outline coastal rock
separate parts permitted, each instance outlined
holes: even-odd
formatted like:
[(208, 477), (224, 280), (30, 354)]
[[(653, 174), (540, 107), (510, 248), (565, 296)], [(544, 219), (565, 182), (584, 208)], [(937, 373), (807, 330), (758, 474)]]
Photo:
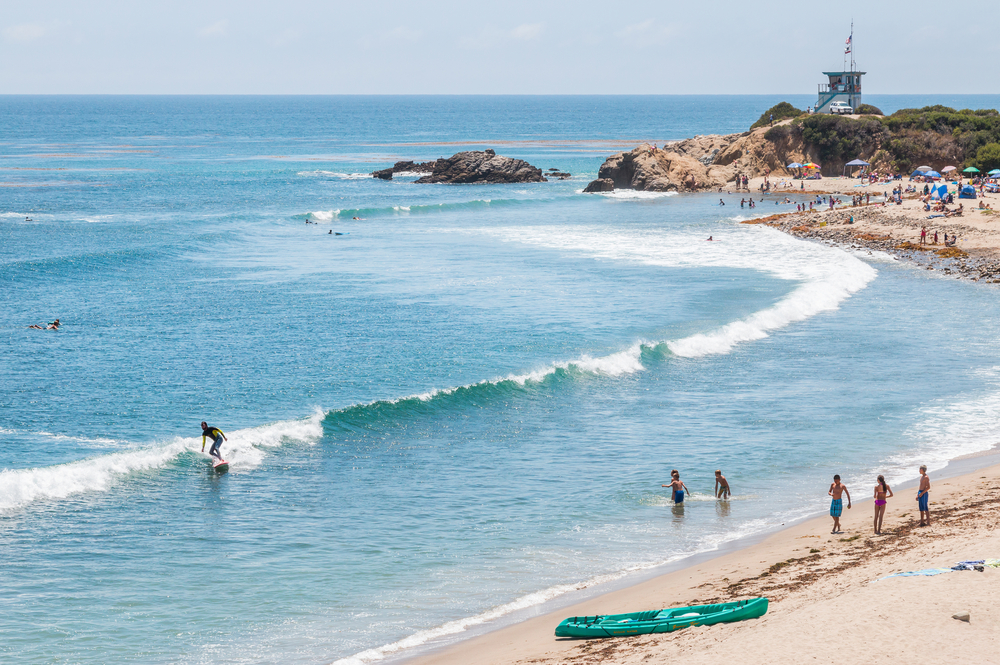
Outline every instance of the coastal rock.
[(391, 180), (394, 174), (401, 173), (432, 173), (436, 165), (439, 160), (429, 162), (419, 163), (411, 161), (402, 161), (396, 162), (391, 168), (374, 171), (371, 175), (375, 178), (387, 180)]
[(648, 145), (642, 145), (629, 152), (619, 153), (608, 158), (599, 170), (598, 179), (612, 180), (615, 189), (631, 189), (643, 191), (693, 191), (706, 188), (723, 186), (731, 177), (731, 169), (707, 168), (696, 153), (685, 154)]
[(433, 183), (467, 184), (474, 183), (499, 183), (504, 184), (513, 183), (546, 182), (541, 170), (525, 161), (497, 155), (491, 148), (484, 151), (472, 151), (460, 152), (449, 158), (444, 158), (437, 161), (431, 174), (420, 178), (415, 182), (422, 184)]
[(611, 191), (615, 190), (615, 185), (614, 180), (607, 178), (600, 178), (590, 182), (584, 189), (584, 193), (591, 193)]

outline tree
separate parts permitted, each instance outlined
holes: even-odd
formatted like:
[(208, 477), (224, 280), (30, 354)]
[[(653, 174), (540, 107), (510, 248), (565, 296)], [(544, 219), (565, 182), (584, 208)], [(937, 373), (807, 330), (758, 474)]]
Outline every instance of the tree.
[(1000, 168), (1000, 143), (993, 142), (979, 148), (975, 157), (969, 162), (974, 166), (984, 173), (994, 169)]
[(796, 108), (787, 102), (782, 102), (767, 110), (762, 115), (750, 128), (751, 130), (771, 124), (772, 115), (774, 122), (787, 118), (794, 118), (803, 115), (803, 111)]

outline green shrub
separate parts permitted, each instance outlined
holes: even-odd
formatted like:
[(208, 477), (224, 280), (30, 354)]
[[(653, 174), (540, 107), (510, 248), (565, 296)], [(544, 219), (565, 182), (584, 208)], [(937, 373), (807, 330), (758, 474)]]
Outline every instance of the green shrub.
[(861, 104), (856, 110), (855, 108), (855, 113), (861, 115), (884, 115), (882, 111), (878, 108), (872, 105), (868, 104)]
[(803, 111), (796, 108), (787, 102), (782, 102), (767, 110), (762, 115), (750, 128), (751, 130), (771, 124), (771, 115), (774, 122), (787, 118), (793, 118), (803, 115)]
[(994, 169), (1000, 168), (1000, 143), (992, 142), (979, 148), (974, 159), (971, 160), (969, 165), (978, 168), (981, 172), (986, 173)]

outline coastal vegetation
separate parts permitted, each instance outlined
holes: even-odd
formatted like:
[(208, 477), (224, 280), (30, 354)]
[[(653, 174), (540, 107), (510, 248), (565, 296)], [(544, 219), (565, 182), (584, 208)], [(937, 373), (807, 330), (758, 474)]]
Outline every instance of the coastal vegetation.
[(882, 111), (878, 108), (872, 105), (868, 104), (861, 104), (855, 111), (856, 114), (861, 115), (884, 115)]
[[(914, 109), (902, 109), (888, 116), (855, 118), (822, 114), (799, 116), (791, 123), (769, 129), (764, 138), (774, 143), (794, 144), (799, 143), (825, 166), (834, 168), (852, 159), (860, 157), (888, 169), (906, 172), (923, 163), (941, 168), (947, 165), (974, 166), (982, 171), (1000, 168), (1000, 112), (994, 109), (963, 110), (937, 105)], [(870, 106), (872, 116), (877, 115), (878, 109)]]
[(796, 118), (803, 115), (804, 112), (787, 102), (781, 102), (764, 112), (761, 116), (750, 128), (752, 130), (761, 127), (767, 126), (775, 122), (788, 118)]

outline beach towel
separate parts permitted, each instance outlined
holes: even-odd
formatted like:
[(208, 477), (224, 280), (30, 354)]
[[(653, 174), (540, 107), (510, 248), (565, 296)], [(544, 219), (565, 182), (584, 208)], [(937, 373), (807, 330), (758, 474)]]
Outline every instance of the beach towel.
[(985, 566), (996, 568), (1000, 568), (1000, 559), (985, 559), (983, 560), (971, 560), (959, 562), (954, 566), (949, 568), (933, 568), (914, 571), (909, 571), (896, 573), (879, 578), (871, 581), (871, 583), (895, 577), (932, 576), (947, 573), (968, 570), (980, 570)]

